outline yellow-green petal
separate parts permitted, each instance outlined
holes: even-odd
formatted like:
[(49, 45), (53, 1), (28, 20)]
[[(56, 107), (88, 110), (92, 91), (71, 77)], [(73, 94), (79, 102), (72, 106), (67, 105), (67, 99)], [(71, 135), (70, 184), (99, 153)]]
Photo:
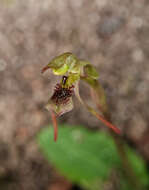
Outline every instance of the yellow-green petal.
[(87, 64), (84, 68), (84, 74), (88, 77), (94, 79), (98, 79), (99, 75), (95, 68), (93, 66), (88, 64), (88, 66)]
[(54, 74), (57, 75), (64, 75), (68, 70), (68, 66), (65, 64), (59, 68), (55, 69), (52, 69)]

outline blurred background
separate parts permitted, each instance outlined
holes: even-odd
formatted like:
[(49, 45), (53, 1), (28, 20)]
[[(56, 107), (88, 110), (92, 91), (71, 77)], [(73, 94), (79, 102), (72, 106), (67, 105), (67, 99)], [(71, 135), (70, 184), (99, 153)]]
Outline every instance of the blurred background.
[[(142, 158), (146, 165), (147, 171), (149, 167), (149, 100), (148, 96), (149, 92), (149, 66), (148, 62), (149, 54), (149, 0), (143, 0), (140, 1), (136, 0), (95, 0), (93, 1), (86, 0), (0, 0), (0, 190), (58, 190), (87, 189), (81, 185), (59, 170), (60, 165), (56, 166), (46, 158), (40, 149), (36, 139), (36, 137), (44, 127), (49, 125), (51, 122), (50, 114), (43, 108), (51, 94), (53, 88), (57, 82), (58, 78), (54, 77), (50, 71), (41, 76), (41, 69), (54, 57), (65, 52), (71, 52), (75, 54), (80, 58), (90, 61), (98, 69), (100, 76), (100, 81), (106, 91), (108, 102), (112, 115), (113, 123), (120, 128), (126, 141)], [(98, 128), (105, 129), (102, 124), (88, 113), (74, 97), (74, 108), (71, 112), (66, 114), (59, 119), (59, 124), (63, 123), (72, 126), (76, 126), (80, 125), (90, 129), (91, 132)], [(82, 87), (80, 92), (87, 102), (91, 103), (88, 90), (82, 83)], [(113, 178), (109, 178), (108, 185), (104, 186), (103, 190), (115, 190), (114, 185)], [(51, 146), (55, 146), (53, 140), (53, 136), (51, 136)], [(60, 136), (58, 141), (62, 142)]]

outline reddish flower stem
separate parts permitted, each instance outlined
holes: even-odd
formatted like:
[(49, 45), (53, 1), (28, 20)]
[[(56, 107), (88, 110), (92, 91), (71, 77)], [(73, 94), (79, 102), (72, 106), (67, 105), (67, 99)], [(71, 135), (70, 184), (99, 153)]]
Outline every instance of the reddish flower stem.
[(51, 115), (54, 129), (54, 141), (56, 142), (58, 134), (58, 128), (57, 123), (56, 116), (52, 110), (51, 111)]
[[(97, 119), (98, 119), (102, 122), (108, 127), (112, 129), (115, 133), (120, 134), (121, 133), (120, 129), (119, 129), (110, 122), (106, 120), (108, 119), (104, 119), (104, 117), (103, 117), (97, 113), (95, 115)], [(99, 104), (97, 100), (97, 98), (92, 88), (91, 91), (91, 96), (94, 101), (95, 101), (98, 108), (98, 110), (100, 110), (103, 114), (104, 110), (102, 108)]]
[(121, 132), (120, 129), (119, 129), (111, 123), (109, 122), (100, 115), (96, 113), (96, 117), (101, 121), (108, 127), (112, 129), (112, 130), (118, 134), (122, 133)]

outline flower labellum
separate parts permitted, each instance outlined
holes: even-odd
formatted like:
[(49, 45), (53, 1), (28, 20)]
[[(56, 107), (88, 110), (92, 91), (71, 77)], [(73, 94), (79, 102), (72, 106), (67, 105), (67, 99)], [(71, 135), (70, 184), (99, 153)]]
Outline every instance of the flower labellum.
[(54, 139), (56, 142), (57, 136), (57, 131), (56, 116), (60, 116), (67, 112), (71, 111), (73, 108), (72, 96), (74, 92), (74, 85), (72, 85), (69, 87), (67, 87), (66, 82), (68, 78), (67, 76), (63, 76), (62, 79), (61, 83), (56, 84), (53, 95), (52, 95), (47, 104), (46, 107), (48, 111), (51, 111), (51, 114), (54, 127)]

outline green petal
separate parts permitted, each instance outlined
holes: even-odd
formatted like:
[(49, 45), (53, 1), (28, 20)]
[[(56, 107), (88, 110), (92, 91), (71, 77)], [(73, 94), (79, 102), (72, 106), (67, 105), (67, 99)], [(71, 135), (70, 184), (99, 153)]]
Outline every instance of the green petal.
[(87, 65), (90, 65), (90, 62), (83, 60), (79, 60), (79, 62), (80, 66), (84, 66), (83, 67)]
[(66, 61), (67, 64), (69, 68), (69, 72), (74, 73), (80, 73), (80, 65), (78, 60), (75, 55), (72, 55), (68, 57)]
[(63, 67), (63, 65), (67, 64), (67, 61), (66, 61), (69, 56), (73, 54), (70, 53), (69, 52), (62, 54), (59, 56), (58, 56), (51, 60), (47, 66), (48, 67), (52, 69), (61, 69), (59, 68)]
[(54, 74), (57, 75), (64, 75), (68, 70), (68, 66), (65, 64), (59, 68), (55, 69), (52, 69)]
[(92, 78), (93, 79), (98, 79), (99, 75), (95, 68), (91, 65), (89, 65), (89, 64), (85, 66), (84, 69), (85, 75)]

